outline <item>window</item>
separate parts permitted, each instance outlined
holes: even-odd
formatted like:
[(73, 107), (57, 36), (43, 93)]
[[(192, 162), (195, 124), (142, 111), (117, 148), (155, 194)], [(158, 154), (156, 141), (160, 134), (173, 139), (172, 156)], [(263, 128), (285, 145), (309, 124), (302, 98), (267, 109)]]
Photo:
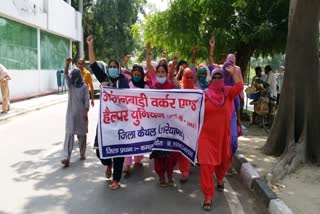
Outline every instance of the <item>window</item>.
[(2, 17), (0, 17), (0, 63), (4, 65), (8, 69), (25, 70), (38, 68), (37, 61), (37, 31), (36, 29), (19, 23)]
[(41, 54), (41, 69), (48, 69), (53, 70), (64, 69), (65, 59), (70, 56), (70, 44), (69, 40), (49, 33), (42, 31), (40, 33), (41, 40), (40, 38)]

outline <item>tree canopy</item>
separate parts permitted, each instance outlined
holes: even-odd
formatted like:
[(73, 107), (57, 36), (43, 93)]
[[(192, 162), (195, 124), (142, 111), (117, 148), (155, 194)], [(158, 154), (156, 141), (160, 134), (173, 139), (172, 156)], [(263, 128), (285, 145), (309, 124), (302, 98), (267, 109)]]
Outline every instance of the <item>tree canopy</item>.
[[(110, 59), (121, 59), (126, 55), (132, 52), (136, 45), (131, 32), (131, 27), (137, 21), (139, 12), (143, 12), (143, 6), (146, 2), (146, 0), (105, 0), (99, 0), (95, 1), (87, 0), (84, 11), (83, 20), (84, 38), (91, 34), (94, 36), (95, 51), (97, 59), (105, 60), (106, 61)], [(87, 47), (85, 44), (84, 49), (87, 54)], [(88, 5), (88, 1), (93, 3)]]
[(250, 58), (254, 54), (264, 54), (264, 55), (284, 52), (286, 43), (288, 21), (289, 1), (285, 0), (266, 1), (261, 0), (176, 0), (171, 2), (170, 8), (162, 12), (153, 13), (146, 17), (145, 31), (145, 39), (151, 42), (154, 46), (175, 52), (181, 57), (188, 59), (192, 56), (192, 47), (199, 46), (198, 58), (203, 59), (207, 59), (209, 46), (208, 42), (212, 34), (216, 36), (216, 56), (225, 55), (229, 53), (236, 53), (238, 63), (244, 71)]

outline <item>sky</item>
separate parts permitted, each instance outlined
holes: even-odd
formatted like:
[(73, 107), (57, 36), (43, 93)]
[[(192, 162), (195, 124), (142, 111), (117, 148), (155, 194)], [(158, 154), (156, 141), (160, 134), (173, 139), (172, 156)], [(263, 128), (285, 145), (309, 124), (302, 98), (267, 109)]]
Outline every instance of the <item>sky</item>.
[(147, 3), (150, 3), (155, 5), (157, 9), (157, 10), (161, 11), (166, 10), (168, 6), (168, 1), (170, 0), (147, 0)]

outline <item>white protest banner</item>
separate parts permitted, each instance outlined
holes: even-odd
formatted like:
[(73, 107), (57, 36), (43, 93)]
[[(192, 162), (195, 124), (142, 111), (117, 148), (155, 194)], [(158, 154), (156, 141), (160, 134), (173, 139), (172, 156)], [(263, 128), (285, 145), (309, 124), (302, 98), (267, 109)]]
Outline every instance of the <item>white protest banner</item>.
[(198, 139), (202, 125), (204, 112), (204, 96), (202, 90), (163, 90), (141, 89), (118, 89), (101, 87), (100, 106), (98, 129), (98, 137), (100, 156), (103, 159), (115, 157), (120, 157), (150, 153), (152, 150), (179, 151), (192, 162), (195, 163), (197, 152)]

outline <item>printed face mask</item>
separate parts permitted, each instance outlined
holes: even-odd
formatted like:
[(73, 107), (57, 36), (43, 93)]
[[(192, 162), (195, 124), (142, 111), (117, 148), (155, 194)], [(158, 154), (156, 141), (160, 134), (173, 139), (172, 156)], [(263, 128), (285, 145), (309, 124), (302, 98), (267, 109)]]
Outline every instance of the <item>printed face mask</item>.
[(199, 80), (201, 81), (199, 82), (204, 82), (206, 80), (206, 76), (201, 76)]
[(110, 77), (113, 78), (117, 78), (115, 77), (119, 76), (119, 69), (117, 68), (108, 68), (108, 72)]
[(166, 82), (166, 77), (156, 77), (157, 83), (158, 81), (161, 85), (162, 84)]

